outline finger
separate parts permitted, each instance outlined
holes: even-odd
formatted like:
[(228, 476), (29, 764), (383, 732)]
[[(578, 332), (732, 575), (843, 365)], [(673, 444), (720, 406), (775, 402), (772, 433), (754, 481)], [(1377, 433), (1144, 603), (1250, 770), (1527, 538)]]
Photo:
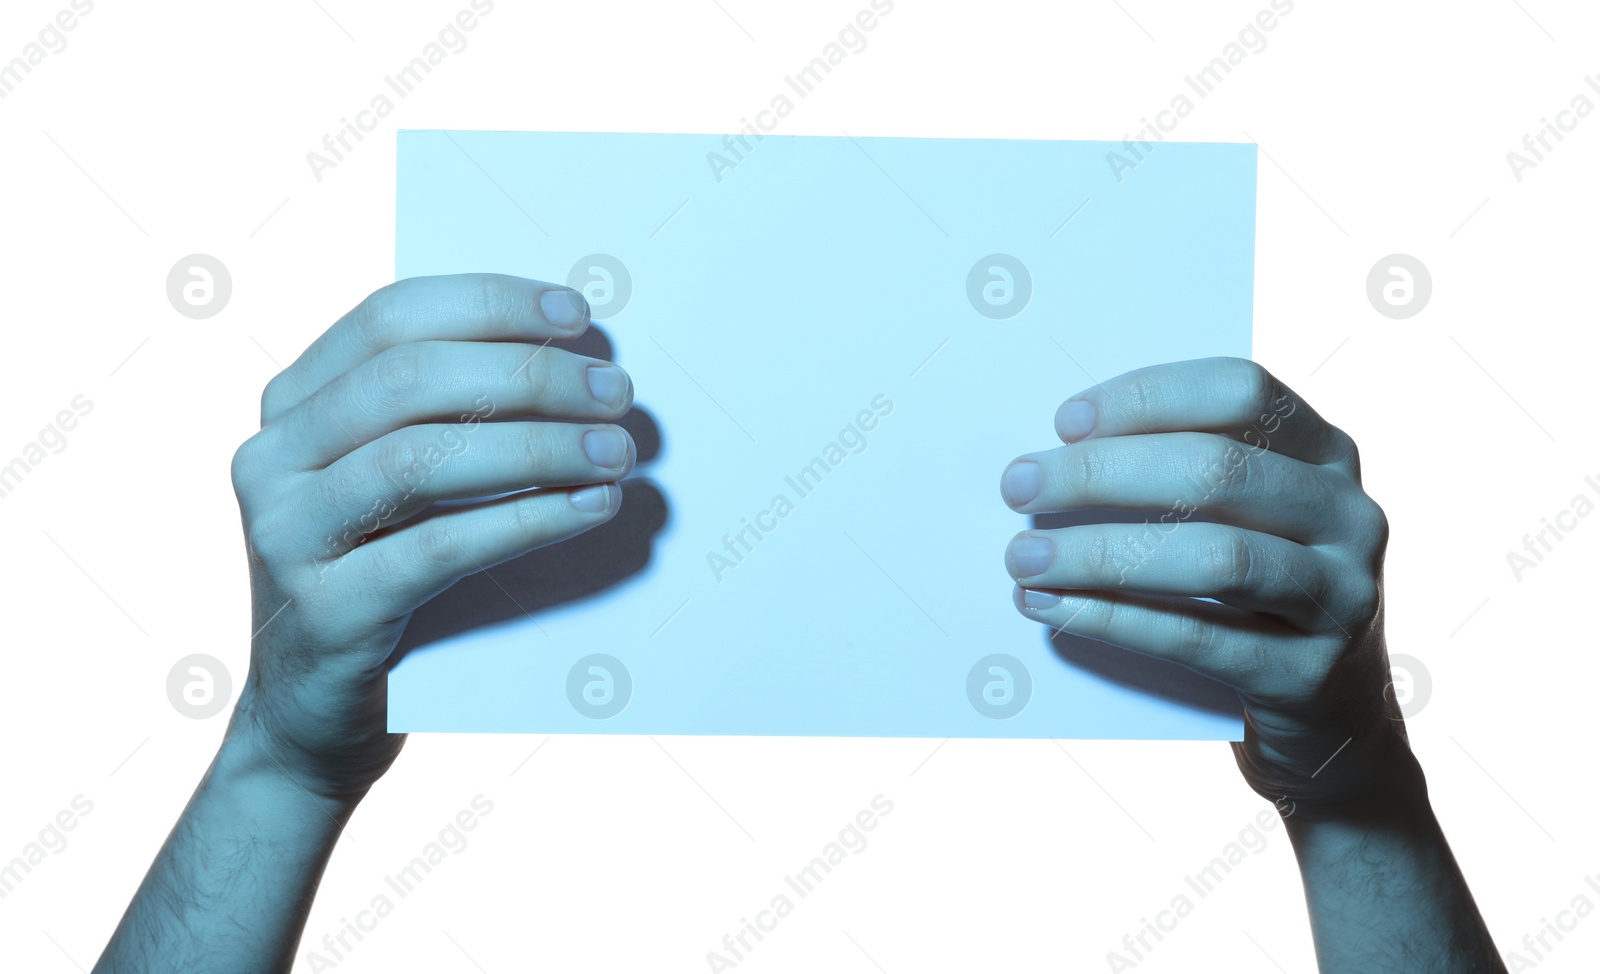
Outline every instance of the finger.
[(363, 542), (368, 535), (404, 521), (440, 501), (483, 497), (535, 487), (563, 487), (619, 481), (633, 466), (638, 451), (630, 435), (618, 426), (528, 422), (481, 423), (464, 429), (453, 425), (425, 425), (402, 428), (360, 448), (311, 476), (307, 497), (298, 504), (300, 521), (328, 540), (329, 555), (343, 554)]
[(1247, 359), (1218, 357), (1164, 364), (1131, 370), (1068, 399), (1056, 412), (1056, 429), (1063, 442), (1075, 442), (1088, 438), (1179, 431), (1214, 432), (1237, 439), (1258, 450), (1270, 450), (1311, 463), (1343, 466), (1347, 474), (1355, 475), (1355, 443), (1346, 433), (1329, 423), (1265, 368)]
[(435, 340), (538, 342), (576, 337), (589, 326), (589, 307), (582, 294), (567, 287), (502, 274), (462, 274), (406, 279), (376, 290), (314, 341), (297, 360), (267, 384), (262, 399), (261, 422), (264, 427), (338, 377), (396, 345)]
[(493, 567), (521, 554), (574, 536), (610, 520), (619, 508), (623, 494), (618, 484), (527, 491), (469, 506), (447, 508), (417, 523), (403, 525), (326, 564), (324, 578), (332, 571), (341, 584), (353, 584), (366, 599), (374, 600), (382, 618), (394, 618), (411, 611), (466, 576)]
[(1267, 696), (1295, 684), (1296, 668), (1308, 668), (1301, 635), (1264, 616), (1215, 603), (1179, 598), (1141, 596), (1130, 593), (1101, 591), (1063, 592), (1017, 587), (1012, 596), (1020, 613), (1055, 630), (1101, 641), (1148, 656), (1175, 662), (1250, 695)]
[(1324, 615), (1321, 606), (1331, 599), (1329, 574), (1312, 550), (1269, 534), (1214, 523), (1186, 522), (1163, 528), (1139, 524), (1093, 524), (1050, 530), (1025, 531), (1015, 536), (1006, 551), (1006, 568), (1024, 587), (1063, 590), (1116, 590), (1214, 599), (1224, 604), (1277, 616), (1309, 629)]
[(562, 349), (514, 343), (456, 342), (423, 342), (393, 347), (335, 380), (314, 398), (297, 405), (263, 432), (295, 469), (318, 469), (359, 447), (404, 426), (441, 421), (474, 422), (494, 416), (529, 415), (555, 419), (606, 421), (620, 418), (632, 403), (632, 385), (625, 372), (611, 363), (572, 354)]
[(1152, 511), (1151, 518), (1163, 527), (1187, 520), (1197, 511), (1207, 518), (1309, 544), (1346, 538), (1353, 524), (1366, 524), (1353, 516), (1358, 505), (1372, 503), (1342, 474), (1270, 451), (1258, 451), (1227, 437), (1211, 433), (1173, 432), (1091, 439), (1018, 458), (1002, 475), (1002, 495), (1012, 508), (1025, 514), (1094, 509)]

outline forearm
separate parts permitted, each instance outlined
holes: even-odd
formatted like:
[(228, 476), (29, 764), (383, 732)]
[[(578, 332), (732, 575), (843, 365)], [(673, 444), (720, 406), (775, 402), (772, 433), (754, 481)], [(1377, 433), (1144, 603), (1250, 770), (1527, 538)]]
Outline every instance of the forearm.
[(1504, 974), (1505, 969), (1427, 798), (1420, 767), (1406, 773), (1407, 784), (1399, 791), (1386, 791), (1357, 806), (1314, 818), (1287, 817), (1285, 826), (1302, 870), (1319, 967), (1323, 974), (1402, 972), (1409, 974)]
[(360, 799), (331, 800), (312, 796), (289, 777), (272, 755), (247, 735), (230, 733), (158, 855), (95, 968), (95, 974), (165, 970), (203, 970), (213, 974), (289, 971), (321, 875), (343, 827)]

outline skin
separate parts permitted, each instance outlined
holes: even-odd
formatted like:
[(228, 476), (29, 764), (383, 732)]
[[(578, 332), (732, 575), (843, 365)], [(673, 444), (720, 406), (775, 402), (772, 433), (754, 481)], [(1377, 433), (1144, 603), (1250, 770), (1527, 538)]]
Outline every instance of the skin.
[(1327, 972), (1496, 972), (1505, 971), (1429, 803), (1426, 784), (1393, 694), (1384, 633), (1382, 568), (1389, 527), (1381, 508), (1362, 490), (1357, 445), (1261, 366), (1240, 358), (1211, 358), (1136, 369), (1063, 402), (1055, 418), (1062, 446), (1014, 460), (1002, 476), (1002, 496), (1015, 511), (1034, 514), (1098, 508), (1146, 512), (1150, 524), (1090, 524), (1018, 533), (1005, 552), (1018, 611), (1042, 624), (1183, 665), (1236, 689), (1245, 712), (1245, 739), (1232, 748), (1249, 787), (1278, 807), (1301, 866), (1320, 970)]
[[(261, 429), (235, 453), (232, 471), (248, 548), (254, 608), (251, 668), (219, 751), (124, 915), (94, 970), (288, 971), (318, 884), (344, 826), (405, 741), (386, 731), (386, 666), (412, 611), (462, 577), (598, 526), (615, 515), (637, 448), (615, 423), (633, 403), (626, 373), (559, 347), (588, 328), (587, 305), (568, 288), (497, 274), (405, 280), (374, 293), (323, 335), (263, 392)], [(1065, 447), (1023, 458), (1003, 478), (1013, 508), (1030, 513), (1085, 507), (1169, 508), (1178, 497), (1220, 524), (1180, 520), (1156, 547), (1133, 548), (1134, 526), (1093, 525), (1019, 535), (1045, 543), (1046, 560), (1023, 575), (1023, 548), (1009, 549), (1020, 611), (1037, 621), (1184, 664), (1236, 687), (1248, 713), (1246, 740), (1235, 748), (1247, 782), (1283, 812), (1303, 873), (1323, 971), (1502, 971), (1433, 813), (1391, 697), (1381, 620), (1383, 513), (1360, 489), (1356, 446), (1255, 364), (1219, 358), (1132, 372), (1068, 402), (1057, 417)], [(531, 488), (542, 489), (443, 509), (433, 504)], [(1202, 472), (1217, 459), (1225, 473), (1214, 490)], [(1177, 601), (1183, 595), (1209, 595), (1223, 605)]]
[[(502, 275), (464, 275), (406, 280), (377, 291), (337, 322), (264, 389), (260, 430), (238, 449), (231, 468), (248, 547), (254, 610), (250, 671), (217, 756), (160, 852), (94, 970), (98, 971), (201, 970), (216, 974), (289, 970), (318, 881), (344, 825), (405, 742), (386, 730), (385, 666), (413, 610), (464, 576), (595, 527), (614, 516), (637, 451), (628, 433), (613, 424), (632, 404), (632, 383), (619, 368), (557, 347), (589, 327), (587, 303), (569, 288)], [(480, 497), (537, 486), (544, 490), (430, 512), (434, 501)]]

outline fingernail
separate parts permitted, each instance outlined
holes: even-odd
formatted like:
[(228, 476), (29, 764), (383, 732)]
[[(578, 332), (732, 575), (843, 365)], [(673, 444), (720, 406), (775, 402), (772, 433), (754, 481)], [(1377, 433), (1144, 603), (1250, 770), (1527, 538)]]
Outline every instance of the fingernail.
[(585, 513), (604, 513), (610, 509), (611, 499), (611, 487), (608, 483), (585, 488), (569, 495), (569, 500), (574, 508)]
[(1023, 600), (1025, 607), (1033, 609), (1045, 609), (1053, 607), (1061, 601), (1059, 596), (1049, 592), (1031, 589), (1024, 589)]
[(1049, 568), (1054, 556), (1053, 544), (1049, 539), (1038, 536), (1020, 536), (1012, 541), (1007, 552), (1007, 559), (1015, 578), (1024, 578), (1039, 575)]
[(1088, 436), (1093, 432), (1095, 424), (1095, 411), (1092, 403), (1082, 400), (1073, 400), (1065, 403), (1059, 408), (1056, 417), (1056, 426), (1058, 434), (1063, 440), (1074, 441)]
[(1042, 475), (1038, 463), (1030, 460), (1020, 460), (1013, 463), (1004, 473), (1002, 483), (1002, 493), (1009, 506), (1020, 507), (1032, 501), (1039, 493)]
[(613, 470), (620, 469), (626, 460), (628, 452), (627, 437), (618, 429), (604, 429), (586, 432), (582, 439), (583, 450), (592, 462), (599, 467)]
[(566, 329), (573, 328), (587, 321), (589, 312), (587, 302), (580, 293), (569, 289), (552, 289), (544, 292), (540, 297), (540, 306), (545, 319), (554, 326)]
[(620, 407), (626, 399), (628, 388), (628, 379), (621, 369), (615, 366), (593, 366), (587, 369), (587, 381), (595, 399), (612, 408)]

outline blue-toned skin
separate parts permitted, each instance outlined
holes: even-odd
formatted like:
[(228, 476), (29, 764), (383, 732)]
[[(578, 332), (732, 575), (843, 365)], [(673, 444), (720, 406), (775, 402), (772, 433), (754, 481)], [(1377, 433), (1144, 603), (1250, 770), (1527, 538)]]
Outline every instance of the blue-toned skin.
[[(254, 608), (251, 668), (218, 754), (160, 851), (96, 967), (96, 971), (202, 970), (216, 974), (289, 970), (322, 872), (344, 825), (405, 740), (386, 731), (384, 669), (413, 610), (460, 578), (609, 521), (638, 451), (618, 421), (633, 401), (626, 373), (558, 347), (589, 327), (587, 305), (568, 288), (496, 274), (405, 280), (376, 292), (324, 334), (262, 394), (262, 429), (236, 452), (232, 471), (248, 544)], [(1253, 362), (1213, 358), (1137, 370), (1064, 403), (1056, 421), (1065, 446), (1025, 458), (1004, 472), (1002, 492), (1016, 511), (1036, 513), (1086, 507), (1168, 508), (1179, 498), (1217, 524), (1169, 516), (1159, 545), (1136, 548), (1125, 524), (1024, 532), (1007, 552), (1020, 612), (1041, 622), (1187, 665), (1238, 688), (1249, 718), (1238, 762), (1251, 786), (1280, 807), (1302, 868), (1323, 971), (1503, 971), (1427, 801), (1426, 787), (1387, 687), (1380, 576), (1387, 526), (1381, 510), (1361, 491), (1356, 445)], [(441, 509), (434, 502), (489, 496), (536, 486), (551, 489)]]
[[(637, 451), (630, 435), (612, 423), (632, 406), (632, 383), (620, 368), (558, 347), (589, 327), (587, 302), (568, 288), (499, 274), (408, 279), (378, 290), (335, 324), (265, 388), (260, 430), (236, 451), (231, 470), (248, 546), (253, 598), (251, 666), (219, 753), (163, 846), (96, 967), (96, 972), (203, 971), (210, 973), (289, 971), (317, 884), (345, 821), (395, 759), (405, 738), (386, 732), (385, 665), (414, 609), (464, 576), (593, 528), (614, 516)], [(553, 489), (428, 511), (435, 501), (483, 497), (536, 486)]]
[(1383, 560), (1389, 527), (1381, 508), (1362, 490), (1357, 445), (1260, 365), (1239, 358), (1210, 358), (1136, 369), (1066, 400), (1054, 418), (1062, 446), (1016, 459), (1001, 475), (1001, 494), (1011, 508), (1030, 515), (1096, 508), (1167, 512), (1139, 524), (1088, 524), (1020, 532), (1005, 551), (1018, 611), (1040, 623), (1189, 667), (1237, 689), (1246, 714), (1245, 740), (1232, 746), (1247, 783), (1280, 811), (1301, 866), (1319, 964), (1322, 972), (1496, 972), (1504, 969), (1429, 803), (1423, 771), (1409, 748), (1404, 722), (1392, 693), (1383, 622)]

